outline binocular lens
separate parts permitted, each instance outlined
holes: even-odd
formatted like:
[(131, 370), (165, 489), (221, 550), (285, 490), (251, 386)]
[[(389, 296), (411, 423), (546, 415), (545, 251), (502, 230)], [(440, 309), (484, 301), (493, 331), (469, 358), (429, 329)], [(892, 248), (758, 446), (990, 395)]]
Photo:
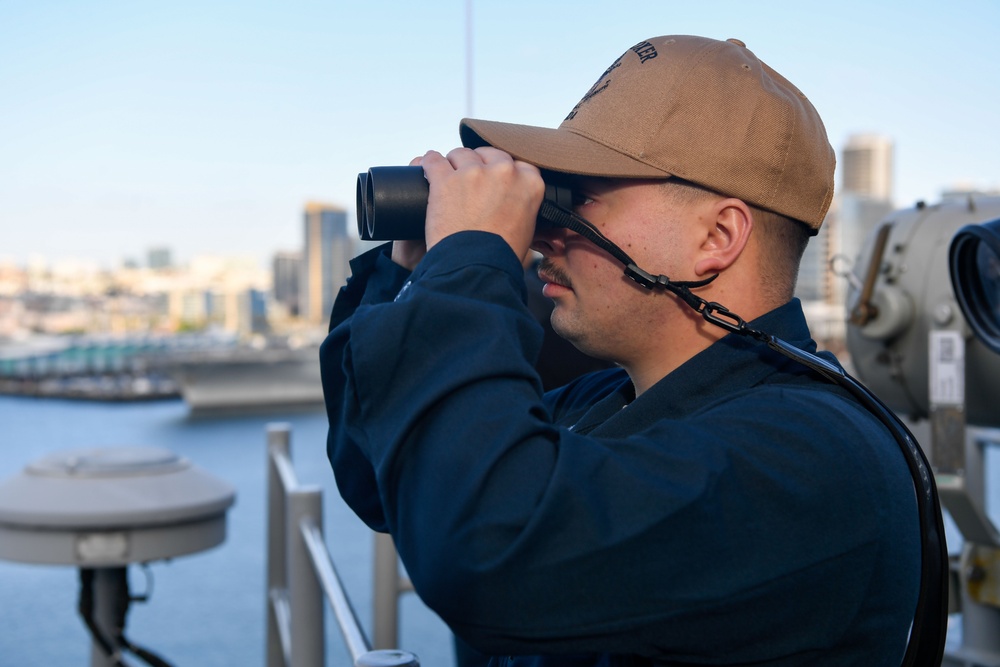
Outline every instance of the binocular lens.
[(356, 210), (358, 233), (359, 238), (363, 241), (371, 240), (368, 223), (367, 202), (368, 202), (367, 191), (367, 173), (360, 173), (358, 176), (356, 190)]
[(428, 183), (424, 176), (422, 167), (392, 166), (388, 167), (373, 167), (358, 176), (357, 189), (357, 209), (359, 237), (363, 240), (381, 241), (388, 240), (420, 240), (424, 238), (424, 229), (429, 189)]

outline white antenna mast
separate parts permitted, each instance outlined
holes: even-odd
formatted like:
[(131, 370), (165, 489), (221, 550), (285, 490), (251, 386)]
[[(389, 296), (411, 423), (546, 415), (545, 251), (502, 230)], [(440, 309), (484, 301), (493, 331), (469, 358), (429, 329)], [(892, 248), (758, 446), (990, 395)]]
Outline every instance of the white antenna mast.
[(466, 103), (466, 117), (473, 117), (473, 51), (472, 0), (466, 0)]

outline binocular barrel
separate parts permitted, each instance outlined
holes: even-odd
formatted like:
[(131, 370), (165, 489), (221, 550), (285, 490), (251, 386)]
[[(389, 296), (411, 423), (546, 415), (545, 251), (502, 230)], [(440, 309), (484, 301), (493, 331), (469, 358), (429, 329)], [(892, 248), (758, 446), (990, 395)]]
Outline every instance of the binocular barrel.
[[(357, 183), (357, 218), (359, 239), (367, 241), (423, 240), (429, 189), (429, 185), (420, 166), (386, 166), (370, 168), (366, 173), (359, 173)], [(546, 184), (545, 198), (567, 209), (572, 209), (572, 189), (566, 185), (554, 183), (552, 178), (544, 176)], [(539, 218), (538, 223), (542, 225), (545, 221)]]
[(362, 240), (419, 240), (424, 238), (424, 229), (429, 190), (429, 185), (424, 176), (423, 168), (418, 166), (371, 167), (367, 173), (359, 174), (357, 188), (357, 210), (359, 235)]

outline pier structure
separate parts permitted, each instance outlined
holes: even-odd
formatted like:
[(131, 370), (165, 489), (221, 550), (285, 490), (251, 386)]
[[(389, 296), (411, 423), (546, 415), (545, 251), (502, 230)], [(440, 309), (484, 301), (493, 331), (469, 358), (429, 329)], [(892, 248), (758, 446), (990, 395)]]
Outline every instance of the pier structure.
[(0, 394), (102, 400), (147, 400), (179, 397), (180, 389), (171, 372), (178, 359), (191, 355), (195, 350), (232, 347), (235, 343), (212, 336), (193, 335), (189, 336), (137, 336), (124, 338), (89, 336), (77, 336), (46, 339), (37, 344), (0, 346)]

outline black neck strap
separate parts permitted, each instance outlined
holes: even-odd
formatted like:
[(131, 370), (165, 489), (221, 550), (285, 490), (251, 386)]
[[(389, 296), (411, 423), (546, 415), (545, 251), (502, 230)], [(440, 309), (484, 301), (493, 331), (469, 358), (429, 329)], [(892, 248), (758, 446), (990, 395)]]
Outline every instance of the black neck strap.
[(625, 266), (625, 275), (647, 289), (651, 289), (658, 286), (676, 292), (704, 286), (714, 280), (716, 276), (700, 281), (672, 281), (664, 275), (655, 276), (639, 268), (631, 257), (601, 233), (594, 225), (584, 218), (546, 198), (542, 203), (538, 217), (542, 222), (552, 226), (564, 227), (579, 234), (607, 252)]
[(743, 319), (720, 304), (706, 301), (691, 291), (709, 284), (717, 275), (701, 281), (674, 281), (663, 275), (655, 275), (641, 269), (625, 252), (606, 237), (589, 221), (549, 199), (544, 199), (538, 218), (543, 223), (566, 228), (579, 234), (610, 254), (625, 267), (625, 275), (646, 289), (663, 289), (674, 294), (703, 316), (705, 320), (733, 333), (754, 338), (783, 355), (804, 365), (824, 378), (846, 390), (887, 428), (900, 447), (914, 483), (921, 534), (921, 569), (919, 597), (902, 667), (938, 667), (942, 659), (947, 629), (948, 611), (948, 556), (939, 497), (929, 463), (913, 436), (902, 421), (869, 390), (842, 369), (818, 356), (799, 349), (774, 336), (751, 328)]

